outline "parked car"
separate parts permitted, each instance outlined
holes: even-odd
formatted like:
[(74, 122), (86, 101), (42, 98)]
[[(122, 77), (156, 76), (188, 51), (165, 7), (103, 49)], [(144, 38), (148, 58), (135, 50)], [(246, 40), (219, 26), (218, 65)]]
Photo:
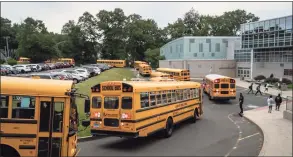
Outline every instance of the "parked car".
[(82, 74), (83, 77), (88, 78), (89, 78), (90, 74), (87, 69), (83, 68), (78, 68), (73, 70), (81, 74)]
[(84, 68), (85, 68), (89, 71), (91, 76), (95, 76), (100, 74), (101, 72), (100, 68), (98, 67), (93, 66), (89, 65), (85, 65), (81, 67)]
[(1, 67), (5, 67), (7, 70), (8, 68), (9, 74), (16, 74), (20, 73), (20, 71), (14, 68), (10, 65), (1, 65)]
[(38, 64), (28, 64), (26, 65), (30, 67), (32, 72), (38, 72), (42, 70), (40, 65)]
[(73, 70), (63, 70), (60, 72), (63, 72), (71, 74), (74, 79), (75, 77), (74, 82), (77, 83), (86, 79), (85, 77), (84, 77), (79, 73)]
[(56, 69), (56, 65), (53, 63), (47, 63), (47, 65), (48, 65), (50, 70), (55, 69)]
[(102, 72), (109, 69), (109, 67), (105, 64), (91, 64), (89, 65), (97, 67), (101, 69), (101, 73)]
[(50, 70), (50, 68), (48, 64), (44, 63), (39, 63), (39, 67), (40, 66), (42, 71), (49, 70)]
[(83, 80), (83, 78), (79, 76), (75, 75), (70, 74), (72, 73), (66, 73), (61, 71), (57, 71), (55, 72), (50, 72), (53, 74), (60, 74), (66, 76), (68, 80), (73, 80), (74, 83), (78, 83)]
[(30, 66), (24, 65), (18, 64), (20, 65), (15, 65), (12, 67), (18, 70), (22, 73), (26, 73), (31, 72), (31, 68), (29, 67)]
[(1, 75), (6, 75), (10, 72), (9, 71), (6, 67), (1, 66)]

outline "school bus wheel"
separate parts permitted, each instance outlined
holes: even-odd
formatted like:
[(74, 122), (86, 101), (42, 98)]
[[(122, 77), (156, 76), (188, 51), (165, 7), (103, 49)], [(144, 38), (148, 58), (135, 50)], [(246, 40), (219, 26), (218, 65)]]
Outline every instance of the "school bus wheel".
[[(2, 144), (4, 145), (0, 145), (0, 156), (3, 157), (20, 157), (19, 153), (13, 148), (9, 146)], [(3, 151), (4, 150), (6, 151)]]
[(192, 123), (196, 123), (198, 115), (198, 110), (197, 107), (194, 111), (192, 119)]
[(166, 138), (171, 137), (173, 132), (174, 124), (173, 126), (173, 121), (171, 117), (169, 117), (166, 122), (165, 135)]

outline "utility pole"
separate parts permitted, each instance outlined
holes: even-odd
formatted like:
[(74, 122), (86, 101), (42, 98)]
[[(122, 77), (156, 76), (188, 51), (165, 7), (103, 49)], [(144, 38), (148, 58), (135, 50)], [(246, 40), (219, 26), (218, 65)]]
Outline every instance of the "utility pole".
[(6, 39), (6, 46), (7, 52), (6, 50), (7, 53), (6, 55), (8, 58), (10, 53), (9, 52), (9, 48), (8, 39), (11, 37), (8, 36), (3, 37)]

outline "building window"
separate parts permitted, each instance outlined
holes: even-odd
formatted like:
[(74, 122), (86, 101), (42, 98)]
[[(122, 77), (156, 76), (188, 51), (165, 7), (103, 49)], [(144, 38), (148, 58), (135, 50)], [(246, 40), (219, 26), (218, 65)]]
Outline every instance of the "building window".
[(280, 20), (279, 29), (277, 30), (285, 30), (285, 18), (281, 18)]
[(220, 44), (218, 43), (216, 43), (216, 50), (214, 51), (219, 52), (220, 52)]
[(203, 52), (203, 43), (200, 43), (199, 46), (199, 52)]
[(172, 53), (172, 46), (170, 46), (170, 53)]
[(292, 69), (284, 69), (284, 75), (287, 76), (292, 76)]
[(276, 20), (274, 19), (275, 20), (270, 20), (270, 29), (268, 30), (273, 31), (275, 30), (275, 24)]
[(191, 44), (194, 43), (195, 43), (195, 39), (189, 39), (189, 52), (191, 52)]
[(202, 57), (204, 57), (204, 53), (202, 53)]
[(286, 18), (286, 30), (290, 30), (291, 32), (292, 26), (292, 16), (290, 16)]
[(215, 55), (215, 53), (211, 53), (211, 56), (214, 57)]
[(211, 39), (206, 39), (206, 43), (211, 43)]
[(194, 53), (194, 57), (197, 57), (197, 53)]
[(269, 26), (270, 28), (269, 24), (269, 21), (265, 21), (264, 31), (266, 32), (269, 31)]
[(180, 52), (183, 52), (183, 44), (180, 44)]

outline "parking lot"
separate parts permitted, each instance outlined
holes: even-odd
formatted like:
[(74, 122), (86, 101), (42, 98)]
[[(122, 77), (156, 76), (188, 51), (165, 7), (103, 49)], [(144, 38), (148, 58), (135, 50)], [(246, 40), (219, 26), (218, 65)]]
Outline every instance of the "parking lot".
[(4, 76), (20, 77), (37, 78), (45, 79), (66, 80), (73, 80), (75, 84), (76, 83), (79, 83), (84, 81), (94, 76), (100, 75), (103, 72), (112, 68), (109, 65), (105, 64), (92, 64), (77, 66), (67, 63), (58, 62), (56, 63), (51, 63), (29, 64), (18, 64), (13, 66), (7, 65), (1, 65), (1, 75)]

